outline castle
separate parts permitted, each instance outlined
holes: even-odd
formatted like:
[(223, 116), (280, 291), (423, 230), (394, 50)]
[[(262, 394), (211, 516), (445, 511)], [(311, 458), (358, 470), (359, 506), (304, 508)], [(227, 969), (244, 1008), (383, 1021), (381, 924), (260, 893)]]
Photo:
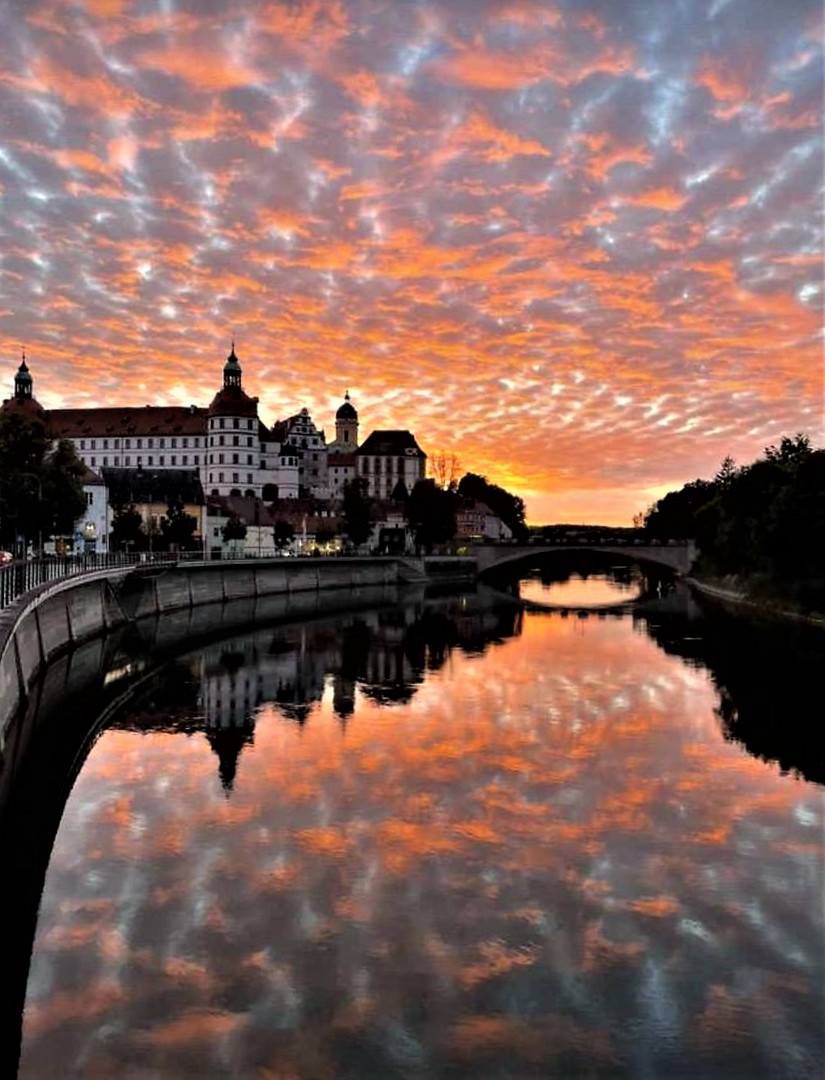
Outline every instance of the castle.
[(223, 384), (208, 406), (162, 406), (85, 408), (44, 410), (33, 395), (33, 380), (24, 355), (14, 380), (14, 397), (2, 403), (3, 410), (14, 410), (42, 420), (52, 438), (70, 440), (89, 471), (98, 476), (109, 470), (167, 471), (172, 470), (196, 471), (205, 496), (243, 496), (270, 501), (303, 497), (334, 501), (340, 498), (345, 484), (357, 476), (364, 477), (370, 497), (389, 498), (401, 482), (408, 492), (426, 473), (426, 456), (409, 430), (376, 430), (359, 446), (359, 417), (347, 394), (335, 417), (335, 440), (327, 445), (324, 432), (315, 426), (307, 409), (267, 427), (258, 416), (258, 397), (250, 397), (243, 388), (241, 366), (233, 344), (223, 368)]

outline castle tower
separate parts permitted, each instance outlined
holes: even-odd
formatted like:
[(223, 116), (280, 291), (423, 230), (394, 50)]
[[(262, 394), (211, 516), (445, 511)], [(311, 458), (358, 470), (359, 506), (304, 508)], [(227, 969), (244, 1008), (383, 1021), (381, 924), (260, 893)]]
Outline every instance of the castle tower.
[(233, 340), (232, 348), (223, 368), (223, 387), (214, 397), (208, 408), (208, 440), (205, 488), (207, 492), (217, 491), (221, 495), (236, 493), (261, 497), (263, 481), (260, 466), (260, 445), (258, 411), (258, 399), (249, 397), (242, 388), (242, 368), (235, 353)]
[(33, 398), (33, 380), (26, 363), (25, 352), (23, 350), (22, 361), (15, 376), (14, 385), (14, 398), (19, 401), (30, 400)]

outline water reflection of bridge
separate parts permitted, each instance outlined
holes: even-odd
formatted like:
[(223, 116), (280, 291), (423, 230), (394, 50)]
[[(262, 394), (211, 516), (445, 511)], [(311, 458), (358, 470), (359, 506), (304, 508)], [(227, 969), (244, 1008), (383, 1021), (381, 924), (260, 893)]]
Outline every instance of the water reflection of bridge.
[(537, 601), (523, 598), (519, 601), (526, 611), (537, 613), (547, 613), (558, 614), (564, 617), (574, 615), (581, 618), (595, 617), (600, 618), (611, 616), (621, 617), (629, 613), (650, 618), (661, 616), (679, 616), (691, 619), (699, 617), (701, 610), (693, 595), (685, 585), (658, 590), (654, 589), (646, 591), (637, 596), (597, 605), (566, 604)]

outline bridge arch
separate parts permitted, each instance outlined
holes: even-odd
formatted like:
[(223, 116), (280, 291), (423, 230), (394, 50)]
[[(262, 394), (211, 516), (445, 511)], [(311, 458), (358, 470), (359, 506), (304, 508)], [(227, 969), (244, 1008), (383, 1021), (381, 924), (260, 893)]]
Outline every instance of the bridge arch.
[(619, 556), (633, 562), (656, 565), (666, 568), (682, 576), (688, 573), (696, 555), (695, 545), (691, 540), (683, 543), (662, 545), (572, 543), (522, 545), (478, 546), (474, 551), (480, 577), (500, 567), (551, 554), (568, 554), (580, 551), (589, 551), (602, 554)]

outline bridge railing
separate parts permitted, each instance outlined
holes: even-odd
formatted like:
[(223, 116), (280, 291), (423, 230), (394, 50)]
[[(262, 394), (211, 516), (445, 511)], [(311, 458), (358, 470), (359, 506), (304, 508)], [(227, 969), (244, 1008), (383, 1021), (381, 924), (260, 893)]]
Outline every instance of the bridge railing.
[[(7, 607), (27, 592), (50, 582), (100, 569), (116, 568), (148, 562), (176, 562), (188, 556), (182, 553), (157, 552), (153, 553), (129, 553), (87, 554), (15, 560), (0, 567), (0, 609)], [(202, 559), (202, 553), (187, 553), (189, 558)]]

